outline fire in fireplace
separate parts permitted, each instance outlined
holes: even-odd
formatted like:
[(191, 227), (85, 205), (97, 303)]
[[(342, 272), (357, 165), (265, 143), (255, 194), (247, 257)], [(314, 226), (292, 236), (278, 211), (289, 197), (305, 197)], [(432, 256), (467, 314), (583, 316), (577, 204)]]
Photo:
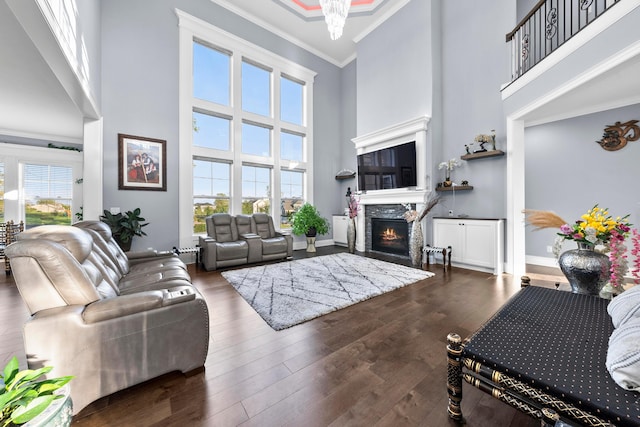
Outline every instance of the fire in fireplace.
[(371, 218), (371, 250), (376, 251), (405, 256), (409, 256), (409, 230), (407, 222), (403, 219), (377, 218)]

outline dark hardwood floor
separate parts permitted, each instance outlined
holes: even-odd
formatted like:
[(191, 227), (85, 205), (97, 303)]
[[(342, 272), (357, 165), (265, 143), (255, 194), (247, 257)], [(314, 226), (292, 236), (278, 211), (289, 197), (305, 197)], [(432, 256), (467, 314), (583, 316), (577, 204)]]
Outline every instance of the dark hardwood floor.
[[(520, 280), (507, 275), (498, 276), (457, 268), (444, 272), (441, 265), (431, 265), (436, 276), (279, 332), (273, 331), (224, 279), (219, 272), (205, 272), (190, 265), (193, 282), (206, 298), (210, 312), (210, 348), (204, 371), (188, 377), (178, 373), (172, 373), (114, 394), (93, 403), (74, 417), (74, 426), (360, 426), (444, 426), (455, 425), (446, 415), (446, 336), (450, 331), (466, 336), (481, 326), (520, 286)], [(29, 315), (10, 276), (0, 278), (0, 361), (5, 363), (13, 355), (17, 355), (22, 367), (26, 366), (20, 329)], [(465, 384), (462, 407), (468, 426), (538, 426), (537, 422)], [(346, 250), (338, 247), (318, 248), (317, 256)], [(295, 251), (295, 258), (312, 256), (303, 251)], [(534, 284), (553, 286), (549, 281), (542, 280)], [(375, 256), (396, 262), (400, 259)]]

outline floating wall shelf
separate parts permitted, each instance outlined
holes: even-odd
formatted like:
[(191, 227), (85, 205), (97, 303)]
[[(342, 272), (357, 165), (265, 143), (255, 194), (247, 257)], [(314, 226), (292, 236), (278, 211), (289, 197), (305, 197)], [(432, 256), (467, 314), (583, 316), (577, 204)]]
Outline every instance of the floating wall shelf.
[(443, 192), (451, 192), (455, 190), (456, 191), (463, 191), (472, 190), (474, 186), (460, 186), (456, 185), (454, 188), (454, 186), (444, 187), (438, 187), (437, 186), (436, 191)]
[(490, 151), (474, 153), (463, 155), (461, 157), (462, 160), (472, 160), (482, 158), (484, 158), (502, 156), (506, 153), (500, 150), (492, 150)]

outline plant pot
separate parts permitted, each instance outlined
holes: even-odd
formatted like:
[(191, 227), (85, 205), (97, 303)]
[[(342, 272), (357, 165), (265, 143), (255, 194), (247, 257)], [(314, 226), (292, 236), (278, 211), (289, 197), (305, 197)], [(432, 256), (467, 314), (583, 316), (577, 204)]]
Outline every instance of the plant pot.
[(578, 242), (578, 249), (569, 250), (562, 253), (558, 260), (560, 268), (568, 280), (573, 293), (592, 295), (598, 295), (609, 279), (610, 273), (611, 263), (607, 255), (594, 251), (594, 246), (582, 242)]
[(315, 227), (312, 227), (308, 228), (305, 234), (306, 237), (316, 237), (317, 233), (317, 231)]
[(128, 252), (131, 250), (132, 240), (127, 241), (129, 242), (124, 242), (120, 240), (120, 239), (116, 237), (115, 239), (118, 244), (120, 247), (124, 252)]
[(66, 427), (70, 426), (72, 420), (73, 410), (72, 401), (70, 395), (70, 390), (68, 384), (59, 390), (59, 394), (63, 395), (63, 397), (55, 400), (41, 413), (36, 417), (21, 426), (28, 427), (40, 427), (55, 426)]

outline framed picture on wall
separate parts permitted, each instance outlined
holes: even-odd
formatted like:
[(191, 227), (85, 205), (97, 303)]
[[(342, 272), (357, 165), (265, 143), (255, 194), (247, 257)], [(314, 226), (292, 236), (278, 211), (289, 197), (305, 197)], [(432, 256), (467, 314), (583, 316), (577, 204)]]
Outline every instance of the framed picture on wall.
[(158, 139), (122, 134), (118, 134), (118, 170), (119, 190), (139, 190), (166, 191), (166, 141)]

